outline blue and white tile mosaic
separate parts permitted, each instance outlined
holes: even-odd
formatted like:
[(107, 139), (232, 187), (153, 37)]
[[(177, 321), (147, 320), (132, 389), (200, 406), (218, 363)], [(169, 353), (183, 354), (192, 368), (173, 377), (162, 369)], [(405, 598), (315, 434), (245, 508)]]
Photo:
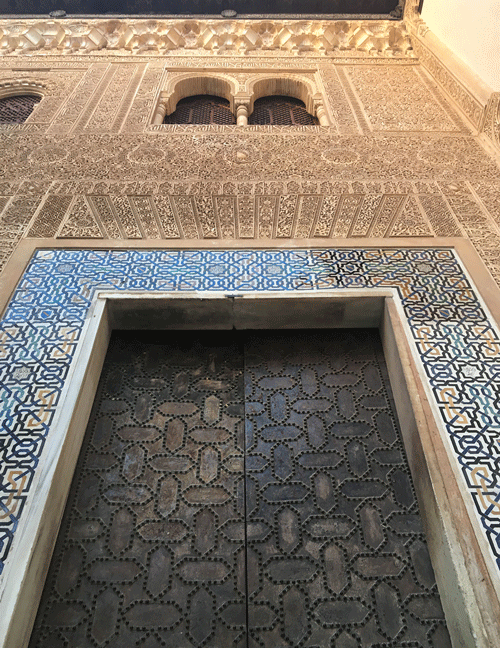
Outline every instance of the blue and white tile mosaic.
[(8, 554), (41, 457), (81, 333), (87, 312), (95, 290), (139, 291), (318, 291), (339, 288), (396, 287), (437, 407), (493, 555), (500, 570), (500, 340), (453, 251), (444, 249), (346, 249), (338, 250), (238, 250), (232, 251), (90, 250), (38, 250), (22, 278), (0, 325), (0, 418), (3, 427), (0, 436), (1, 485), (0, 508), (1, 566)]

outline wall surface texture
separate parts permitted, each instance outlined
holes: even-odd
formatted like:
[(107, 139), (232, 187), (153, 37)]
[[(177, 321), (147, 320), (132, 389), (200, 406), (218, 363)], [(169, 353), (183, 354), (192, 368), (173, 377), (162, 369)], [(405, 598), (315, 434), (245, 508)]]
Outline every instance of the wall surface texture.
[[(310, 57), (294, 59), (218, 57), (214, 60), (187, 56), (163, 58), (101, 56), (95, 57), (0, 58), (0, 89), (21, 82), (29, 86), (40, 85), (45, 96), (25, 124), (0, 127), (0, 165), (4, 172), (0, 184), (0, 240), (2, 260), (7, 260), (21, 237), (48, 238), (107, 238), (115, 240), (162, 239), (278, 240), (310, 238), (468, 236), (493, 274), (499, 279), (500, 218), (496, 207), (500, 199), (500, 168), (476, 138), (472, 125), (458, 114), (437, 84), (414, 58), (378, 60), (368, 58), (330, 59)], [(213, 69), (213, 76), (230, 82), (244, 96), (260, 67), (268, 77), (290, 75), (306, 80), (321, 94), (332, 125), (310, 127), (152, 126), (160, 92), (174, 75), (196, 74), (196, 70)]]

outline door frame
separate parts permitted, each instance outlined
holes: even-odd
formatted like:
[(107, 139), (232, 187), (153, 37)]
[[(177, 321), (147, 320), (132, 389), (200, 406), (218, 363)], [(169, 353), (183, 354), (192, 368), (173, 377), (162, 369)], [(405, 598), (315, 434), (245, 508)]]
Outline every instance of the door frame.
[(443, 440), (435, 422), (435, 416), (409, 341), (407, 326), (394, 288), (325, 291), (319, 294), (263, 293), (228, 294), (224, 293), (149, 293), (97, 293), (94, 297), (85, 331), (72, 367), (59, 416), (35, 488), (37, 495), (25, 515), (28, 519), (22, 538), (22, 566), (16, 560), (16, 570), (24, 569), (25, 577), (20, 589), (12, 578), (6, 581), (3, 600), (11, 609), (11, 622), (6, 630), (4, 645), (10, 648), (22, 648), (29, 639), (47, 571), (100, 376), (111, 333), (114, 328), (141, 329), (195, 330), (199, 329), (340, 328), (366, 327), (379, 329), (404, 442), (418, 498), (431, 557), (452, 640), (456, 646), (478, 646), (479, 632), (486, 636), (485, 617), (497, 598), (494, 588), (484, 587), (488, 572), (481, 545), (471, 523), (471, 512), (450, 458), (451, 448)]
[[(24, 648), (29, 640), (50, 559), (97, 386), (112, 328), (158, 328), (159, 318), (166, 329), (246, 328), (275, 328), (320, 326), (324, 328), (367, 326), (379, 328), (401, 428), (420, 506), (432, 561), (453, 645), (488, 648), (498, 643), (500, 636), (500, 581), (470, 498), (456, 469), (456, 461), (438, 423), (438, 413), (433, 403), (397, 291), (389, 287), (323, 290), (319, 292), (263, 292), (233, 294), (227, 291), (154, 293), (148, 292), (99, 292), (94, 295), (52, 426), (51, 438), (32, 486), (33, 496), (28, 500), (0, 589), (0, 647), (5, 648)], [(494, 315), (500, 315), (499, 291), (470, 245), (466, 241), (446, 239), (442, 246), (448, 248), (462, 248), (460, 256)], [(5, 302), (21, 276), (34, 249), (65, 247), (36, 241), (24, 241), (18, 254), (9, 265), (3, 279)], [(343, 240), (297, 248), (391, 247), (386, 241), (363, 242)], [(74, 245), (78, 249), (102, 247), (110, 248), (108, 242)], [(434, 238), (426, 245), (435, 248), (440, 245)], [(398, 240), (392, 247), (405, 248)]]

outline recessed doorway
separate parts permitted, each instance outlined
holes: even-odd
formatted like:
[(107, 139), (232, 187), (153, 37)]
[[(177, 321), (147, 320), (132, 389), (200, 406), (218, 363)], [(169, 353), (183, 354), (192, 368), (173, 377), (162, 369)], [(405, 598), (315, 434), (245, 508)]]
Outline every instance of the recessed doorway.
[(443, 648), (450, 645), (397, 421), (379, 335), (376, 329), (337, 329), (333, 330), (114, 332), (112, 337), (33, 634), (31, 647), (87, 646), (191, 648), (195, 646), (335, 647), (416, 645)]

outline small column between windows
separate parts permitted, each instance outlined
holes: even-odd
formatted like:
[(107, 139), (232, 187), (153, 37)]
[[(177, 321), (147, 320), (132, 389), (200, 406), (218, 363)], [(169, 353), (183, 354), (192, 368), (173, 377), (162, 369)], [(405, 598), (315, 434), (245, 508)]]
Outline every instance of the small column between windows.
[(250, 113), (250, 97), (246, 96), (245, 97), (237, 96), (234, 100), (234, 113), (236, 117), (236, 122), (237, 126), (247, 126)]
[(244, 104), (239, 104), (241, 105), (237, 106), (236, 113), (237, 126), (248, 126), (248, 118), (249, 114), (248, 105)]

